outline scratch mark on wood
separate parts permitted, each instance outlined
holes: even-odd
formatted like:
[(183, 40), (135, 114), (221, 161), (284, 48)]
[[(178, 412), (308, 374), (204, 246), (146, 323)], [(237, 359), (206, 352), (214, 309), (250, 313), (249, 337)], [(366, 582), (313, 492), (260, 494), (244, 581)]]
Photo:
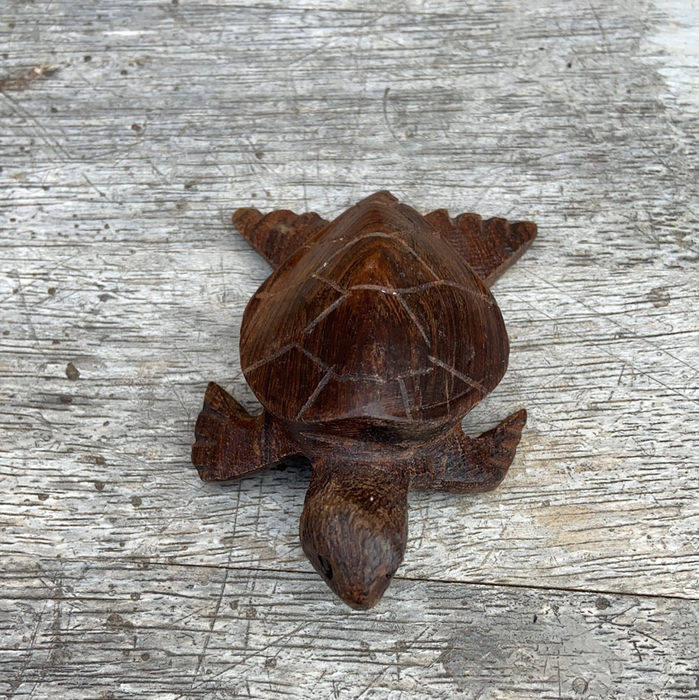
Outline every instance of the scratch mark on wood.
[(387, 86), (384, 91), (382, 103), (384, 121), (394, 141), (402, 147), (400, 148), (405, 148), (404, 144), (400, 140), (394, 130), (390, 122), (388, 111), (388, 96), (391, 88)]
[(60, 70), (59, 66), (40, 65), (32, 68), (23, 75), (13, 79), (10, 78), (0, 79), (0, 92), (7, 91), (21, 91), (27, 89), (35, 80), (44, 79), (53, 76)]

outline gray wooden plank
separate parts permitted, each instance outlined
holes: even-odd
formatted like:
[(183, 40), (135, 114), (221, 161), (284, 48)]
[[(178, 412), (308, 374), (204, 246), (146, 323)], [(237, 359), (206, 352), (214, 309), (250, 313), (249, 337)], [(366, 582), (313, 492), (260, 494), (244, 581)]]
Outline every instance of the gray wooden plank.
[(141, 563), (117, 556), (101, 563), (47, 559), (7, 559), (1, 576), (4, 600), (0, 612), (0, 692), (12, 700), (85, 697), (118, 698), (156, 697), (171, 700), (183, 698), (480, 698), (686, 698), (699, 696), (695, 650), (699, 642), (699, 606), (696, 601), (401, 580), (396, 582), (391, 605), (365, 613), (354, 612), (326, 596), (323, 583), (314, 575)]
[[(62, 69), (22, 91), (3, 93), (5, 167), (2, 174), (11, 205), (4, 228), (5, 376), (11, 409), (6, 425), (27, 475), (9, 471), (14, 496), (7, 512), (12, 522), (22, 522), (31, 502), (30, 528), (11, 526), (6, 550), (47, 552), (60, 544), (73, 556), (99, 556), (120, 547), (132, 554), (154, 553), (218, 565), (240, 556), (241, 562), (299, 567), (294, 528), (305, 483), (273, 475), (221, 489), (201, 486), (187, 469), (187, 443), (206, 379), (216, 378), (253, 406), (236, 358), (237, 330), (244, 304), (268, 270), (226, 224), (229, 211), (238, 204), (316, 208), (329, 216), (337, 213), (369, 189), (394, 182), (396, 190), (423, 211), (441, 205), (538, 219), (543, 233), (531, 253), (496, 288), (513, 340), (512, 368), (499, 390), (467, 419), (473, 431), (492, 424), (513, 407), (526, 404), (532, 417), (513, 474), (497, 494), (471, 499), (416, 494), (407, 574), (696, 595), (696, 432), (682, 426), (697, 424), (695, 228), (690, 214), (696, 188), (691, 113), (671, 112), (657, 71), (642, 58), (651, 15), (645, 9), (611, 8), (596, 15), (586, 3), (579, 5), (565, 36), (543, 34), (551, 8), (540, 6), (541, 18), (523, 10), (423, 15), (320, 8), (230, 7), (229, 35), (213, 33), (221, 16), (199, 4), (129, 6), (96, 16), (90, 5), (53, 4), (50, 14), (38, 4), (15, 14), (8, 42), (16, 75), (39, 61)], [(358, 65), (343, 68), (348, 42), (368, 46)], [(456, 62), (437, 70), (422, 67), (432, 51)], [(398, 117), (409, 121), (403, 140), (391, 138)], [(211, 532), (237, 538), (233, 555)], [(44, 500), (34, 504), (38, 468)], [(72, 362), (81, 376), (75, 382), (65, 368)], [(605, 22), (604, 42), (600, 47), (597, 22)], [(513, 34), (523, 12), (530, 24)]]
[[(162, 693), (162, 697), (278, 697), (318, 686), (321, 697), (399, 697), (430, 692), (426, 697), (646, 697), (695, 697), (698, 647), (686, 624), (695, 624), (698, 570), (699, 276), (697, 6), (687, 0), (612, 3), (490, 2), (412, 0), (374, 5), (358, 1), (293, 0), (283, 3), (122, 0), (107, 4), (6, 0), (0, 7), (0, 560), (10, 582), (0, 596), (3, 615), (2, 692), (10, 696), (80, 696), (81, 678), (94, 695)], [(338, 609), (299, 551), (296, 528), (309, 475), (301, 468), (273, 471), (227, 485), (200, 484), (187, 457), (206, 381), (217, 379), (250, 409), (257, 405), (240, 374), (237, 347), (241, 311), (270, 270), (228, 225), (235, 207), (311, 209), (332, 217), (367, 193), (386, 187), (423, 212), (438, 208), (537, 220), (541, 237), (495, 288), (512, 339), (511, 367), (500, 387), (465, 420), (468, 432), (489, 428), (516, 407), (527, 406), (530, 419), (516, 463), (498, 492), (472, 498), (418, 492), (411, 496), (411, 532), (406, 561), (380, 608), (363, 618)], [(121, 591), (156, 591), (148, 610), (106, 604), (100, 576)], [(522, 622), (531, 611), (552, 620), (551, 599), (567, 611), (558, 636), (549, 626), (541, 638)], [(136, 625), (152, 647), (118, 657), (133, 639), (112, 612)], [(256, 618), (226, 618), (228, 596), (254, 606)], [(600, 597), (612, 602), (619, 621), (601, 622)], [(304, 621), (304, 643), (293, 647), (286, 636)], [(191, 616), (184, 623), (168, 608), (176, 598)], [(51, 581), (64, 579), (79, 592), (71, 598)], [(459, 596), (482, 601), (452, 612)], [(507, 618), (492, 629), (494, 609)], [(225, 643), (243, 634), (232, 652)]]

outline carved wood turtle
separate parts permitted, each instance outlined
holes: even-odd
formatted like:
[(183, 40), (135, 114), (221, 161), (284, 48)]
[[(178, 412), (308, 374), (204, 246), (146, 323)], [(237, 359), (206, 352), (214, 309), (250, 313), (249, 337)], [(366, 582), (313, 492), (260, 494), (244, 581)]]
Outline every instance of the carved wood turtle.
[(240, 350), (244, 376), (265, 410), (253, 418), (222, 387), (210, 382), (196, 426), (192, 460), (203, 480), (230, 480), (304, 454), (313, 466), (300, 525), (301, 545), (311, 563), (333, 591), (353, 609), (368, 609), (378, 602), (403, 559), (407, 535), (407, 497), (409, 489), (434, 489), (468, 493), (491, 490), (500, 483), (513, 459), (527, 417), (522, 408), (476, 439), (464, 435), (460, 424), (465, 414), (498, 385), (508, 366), (509, 343), (502, 316), (489, 288), (526, 250), (536, 235), (536, 224), (464, 214), (452, 220), (444, 209), (422, 216), (384, 190), (366, 198), (329, 223), (314, 213), (298, 215), (284, 209), (265, 215), (254, 209), (239, 209), (233, 216), (233, 224), (275, 269), (248, 304), (242, 320)]

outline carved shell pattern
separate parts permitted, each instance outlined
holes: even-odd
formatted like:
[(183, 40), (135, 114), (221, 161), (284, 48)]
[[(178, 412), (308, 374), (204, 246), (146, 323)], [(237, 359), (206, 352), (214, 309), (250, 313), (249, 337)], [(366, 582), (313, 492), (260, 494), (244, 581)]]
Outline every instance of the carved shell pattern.
[(284, 420), (311, 423), (350, 418), (365, 418), (395, 421), (441, 421), (461, 417), (497, 385), (507, 368), (508, 340), (498, 305), (483, 282), (424, 218), (405, 205), (387, 207), (380, 202), (368, 209), (350, 209), (322, 231), (318, 237), (294, 253), (270, 277), (247, 306), (241, 330), (241, 359), (246, 379), (264, 406)]

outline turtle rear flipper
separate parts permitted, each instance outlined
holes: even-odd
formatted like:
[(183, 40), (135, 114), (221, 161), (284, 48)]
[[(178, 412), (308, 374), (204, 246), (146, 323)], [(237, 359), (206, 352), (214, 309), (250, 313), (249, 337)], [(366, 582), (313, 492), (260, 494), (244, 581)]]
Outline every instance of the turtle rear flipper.
[[(526, 410), (521, 409), (504, 420), (497, 426), (474, 439), (465, 435), (459, 423), (445, 436), (440, 444), (433, 444), (426, 448), (421, 459), (421, 465), (411, 483), (411, 488), (475, 493), (493, 490), (498, 486), (505, 476), (514, 458), (527, 417)], [(439, 455), (439, 459), (435, 460), (433, 455)]]
[(300, 453), (298, 447), (282, 428), (274, 421), (266, 411), (259, 416), (252, 416), (229, 394), (214, 382), (210, 382), (206, 391), (203, 408), (198, 417), (195, 428), (196, 441), (192, 446), (192, 462), (196, 466), (203, 481), (221, 481), (233, 479), (270, 467)]
[(519, 222), (511, 223), (501, 217), (484, 220), (478, 214), (464, 213), (452, 220), (445, 209), (437, 209), (424, 217), (437, 228), (441, 234), (489, 287), (527, 251), (536, 236), (538, 226), (531, 222)]
[(282, 262), (329, 223), (313, 211), (298, 215), (289, 210), (277, 210), (264, 215), (256, 209), (248, 208), (240, 208), (232, 216), (232, 222), (249, 243), (276, 269)]

